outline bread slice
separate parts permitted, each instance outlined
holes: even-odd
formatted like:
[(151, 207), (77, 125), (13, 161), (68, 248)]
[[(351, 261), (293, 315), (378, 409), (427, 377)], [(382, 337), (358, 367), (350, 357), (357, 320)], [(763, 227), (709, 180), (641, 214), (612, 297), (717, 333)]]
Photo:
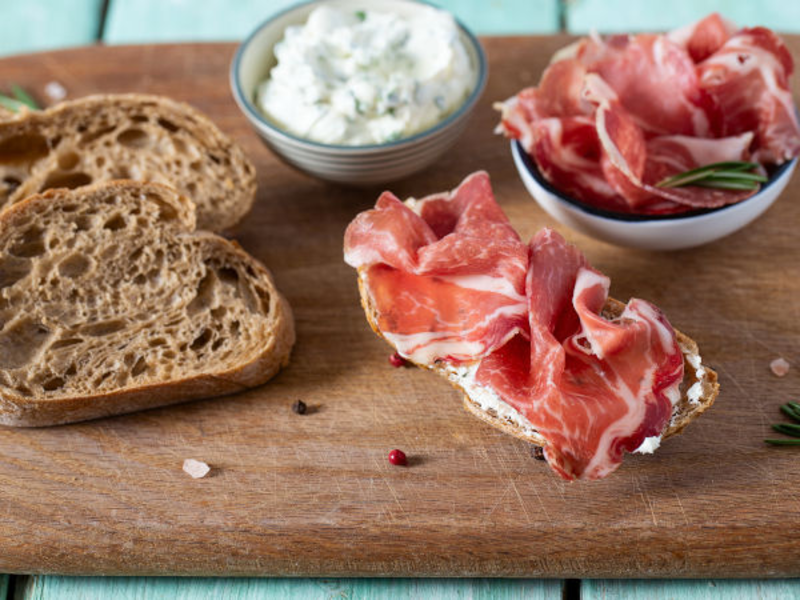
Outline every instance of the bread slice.
[[(432, 365), (420, 364), (416, 365), (435, 372), (444, 377), (464, 395), (464, 406), (467, 411), (488, 424), (514, 436), (539, 446), (544, 446), (547, 442), (523, 415), (502, 401), (491, 389), (477, 385), (469, 376), (469, 370), (473, 372), (477, 365), (460, 369), (454, 368), (446, 363)], [(680, 385), (680, 398), (674, 406), (671, 419), (662, 435), (662, 439), (681, 433), (685, 427), (713, 404), (719, 391), (716, 372), (702, 364), (697, 344), (686, 335), (676, 330), (678, 343), (684, 356), (684, 378)], [(363, 267), (358, 273), (358, 283), (361, 300), (368, 322), (377, 335), (383, 338), (378, 325), (378, 314), (369, 297), (362, 275)], [(622, 314), (625, 304), (609, 297), (603, 309), (603, 317), (613, 318)], [(643, 448), (642, 452), (652, 452)]]
[(128, 94), (91, 96), (62, 103), (43, 111), (24, 111), (10, 118), (0, 120), (0, 208), (16, 203), (31, 195), (55, 188), (74, 188), (94, 182), (125, 179), (166, 183), (191, 198), (197, 206), (197, 228), (220, 231), (237, 223), (251, 208), (256, 191), (255, 170), (242, 151), (207, 118), (189, 106), (163, 97)]
[(194, 204), (165, 185), (120, 181), (96, 184), (76, 190), (57, 189), (31, 197), (0, 213), (0, 423), (15, 426), (39, 426), (71, 422), (244, 390), (267, 381), (286, 365), (295, 337), (291, 308), (275, 287), (269, 272), (237, 245), (209, 232), (195, 231)]

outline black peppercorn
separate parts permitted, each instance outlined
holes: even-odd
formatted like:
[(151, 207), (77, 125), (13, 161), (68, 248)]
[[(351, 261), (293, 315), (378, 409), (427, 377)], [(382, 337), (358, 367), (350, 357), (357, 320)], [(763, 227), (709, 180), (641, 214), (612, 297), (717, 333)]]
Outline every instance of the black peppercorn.
[(307, 409), (307, 405), (301, 400), (296, 400), (292, 405), (292, 409), (294, 413), (302, 415), (306, 413)]
[(531, 450), (531, 454), (535, 460), (546, 460), (545, 457), (543, 448), (540, 446), (533, 446)]

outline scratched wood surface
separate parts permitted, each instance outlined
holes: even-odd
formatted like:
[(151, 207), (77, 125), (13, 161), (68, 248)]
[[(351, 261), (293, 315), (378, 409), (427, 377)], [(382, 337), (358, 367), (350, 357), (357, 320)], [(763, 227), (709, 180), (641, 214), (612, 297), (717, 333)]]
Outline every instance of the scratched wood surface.
[[(652, 457), (631, 456), (615, 475), (601, 482), (568, 484), (553, 476), (543, 463), (530, 459), (528, 446), (491, 429), (466, 414), (448, 384), (430, 373), (388, 367), (386, 346), (370, 332), (360, 309), (353, 272), (341, 260), (343, 228), (356, 213), (372, 205), (378, 191), (331, 186), (290, 170), (261, 145), (229, 97), (226, 79), (233, 45), (175, 45), (76, 50), (0, 61), (0, 72), (33, 90), (57, 76), (74, 96), (99, 91), (143, 91), (166, 94), (195, 103), (244, 146), (259, 171), (259, 198), (251, 215), (234, 233), (243, 246), (270, 266), (296, 313), (298, 340), (291, 366), (268, 386), (239, 395), (87, 423), (41, 430), (0, 429), (0, 572), (91, 574), (415, 575), (591, 577), (765, 577), (795, 574), (800, 560), (800, 500), (793, 490), (800, 476), (800, 457), (794, 449), (766, 447), (762, 442), (782, 403), (800, 396), (800, 368), (781, 380), (769, 374), (768, 362), (780, 354), (797, 365), (800, 328), (798, 237), (800, 186), (796, 178), (773, 209), (746, 230), (705, 248), (677, 253), (635, 252), (600, 243), (559, 227), (612, 281), (612, 295), (624, 299), (634, 295), (656, 301), (679, 327), (699, 341), (705, 360), (719, 370), (723, 390), (715, 408)], [(402, 197), (452, 188), (468, 173), (483, 168), (491, 173), (498, 198), (524, 239), (551, 222), (527, 195), (513, 167), (507, 142), (491, 134), (496, 118), (490, 105), (535, 82), (552, 52), (567, 38), (486, 38), (491, 70), (489, 86), (463, 141), (433, 168), (391, 187)], [(179, 470), (186, 457), (205, 460), (215, 468), (211, 477), (194, 481)], [(391, 467), (385, 454), (398, 446), (413, 460), (409, 468)], [(315, 409), (306, 416), (293, 415), (289, 405), (299, 397)], [(797, 56), (800, 37), (788, 39)]]

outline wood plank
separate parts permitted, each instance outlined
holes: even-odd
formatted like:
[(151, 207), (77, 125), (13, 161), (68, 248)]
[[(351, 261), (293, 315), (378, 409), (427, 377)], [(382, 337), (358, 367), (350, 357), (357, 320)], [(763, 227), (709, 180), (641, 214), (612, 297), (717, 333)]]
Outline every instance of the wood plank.
[(763, 25), (779, 31), (794, 33), (800, 32), (800, 3), (781, 0), (761, 0), (754, 2), (731, 0), (672, 0), (668, 2), (632, 2), (628, 0), (578, 0), (564, 2), (567, 28), (571, 33), (586, 33), (593, 29), (602, 32), (620, 32), (653, 31), (675, 28), (699, 19), (712, 12), (720, 12), (741, 26)]
[(652, 581), (636, 580), (586, 580), (581, 583), (581, 600), (671, 600), (677, 598), (684, 600), (749, 600), (755, 598), (762, 600), (781, 600), (800, 597), (800, 580), (792, 579), (783, 580), (656, 580)]
[[(112, 0), (109, 9), (104, 41), (114, 44), (170, 41), (231, 40), (244, 38), (260, 23), (279, 11), (296, 4), (296, 0), (273, 0), (267, 4), (259, 0), (239, 0), (234, 3), (223, 0), (205, 0), (201, 3), (178, 0)], [(445, 0), (436, 3), (441, 7), (451, 11), (477, 34), (553, 33), (558, 31), (558, 0), (497, 0), (488, 3), (483, 0)]]
[(93, 43), (98, 33), (102, 0), (72, 0), (68, 2), (44, 2), (38, 1), (4, 2), (0, 22), (0, 55), (34, 51)]
[(453, 600), (472, 597), (477, 600), (559, 600), (561, 596), (561, 582), (553, 580), (452, 579), (246, 579), (81, 577), (35, 576), (28, 579), (19, 600), (105, 600), (111, 598), (124, 598), (128, 600), (215, 600), (222, 598), (229, 600), (328, 600), (334, 598), (357, 600)]
[[(797, 452), (762, 444), (781, 403), (800, 396), (800, 368), (779, 379), (770, 374), (768, 363), (779, 354), (799, 365), (800, 312), (800, 180), (796, 176), (780, 200), (759, 220), (726, 240), (696, 250), (671, 253), (634, 252), (600, 243), (555, 225), (610, 277), (615, 298), (644, 297), (660, 305), (675, 325), (698, 340), (705, 359), (719, 370), (723, 390), (714, 408), (652, 456), (629, 456), (620, 470), (604, 481), (565, 484), (531, 456), (527, 445), (484, 426), (462, 410), (460, 398), (445, 381), (421, 370), (389, 368), (387, 346), (371, 332), (359, 307), (354, 272), (341, 261), (342, 232), (355, 213), (373, 204), (380, 189), (353, 189), (321, 183), (288, 168), (262, 146), (232, 102), (226, 78), (234, 45), (170, 45), (73, 50), (0, 61), (3, 75), (33, 90), (58, 77), (74, 95), (114, 90), (161, 93), (192, 102), (240, 142), (257, 167), (260, 192), (253, 212), (233, 234), (245, 248), (269, 266), (294, 309), (299, 337), (290, 367), (268, 385), (239, 395), (58, 428), (0, 431), (0, 573), (375, 576), (679, 577), (776, 576), (796, 574), (800, 558), (800, 524), (797, 499), (786, 491), (800, 478)], [(491, 173), (497, 198), (524, 239), (552, 222), (529, 197), (513, 166), (507, 142), (492, 133), (497, 117), (490, 105), (535, 82), (553, 51), (569, 41), (567, 37), (485, 38), (491, 74), (486, 91), (461, 142), (432, 168), (390, 187), (402, 198), (452, 188), (467, 174), (483, 167)], [(205, 460), (217, 469), (213, 477), (193, 481), (179, 470), (187, 456)], [(385, 454), (398, 446), (417, 460), (409, 469), (390, 466)], [(320, 409), (302, 418), (289, 410), (296, 397)], [(800, 36), (787, 39), (794, 56), (800, 55)]]

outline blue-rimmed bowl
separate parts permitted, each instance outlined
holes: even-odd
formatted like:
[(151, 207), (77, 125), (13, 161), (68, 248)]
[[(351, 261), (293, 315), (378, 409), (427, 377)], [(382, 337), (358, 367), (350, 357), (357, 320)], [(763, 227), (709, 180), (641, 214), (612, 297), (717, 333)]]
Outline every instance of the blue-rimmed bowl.
[(516, 167), (528, 191), (542, 208), (551, 216), (563, 224), (597, 239), (621, 246), (650, 250), (676, 250), (703, 245), (724, 237), (744, 227), (764, 213), (780, 195), (788, 183), (797, 165), (797, 158), (780, 165), (770, 174), (768, 182), (764, 183), (758, 193), (739, 203), (713, 209), (696, 210), (674, 215), (639, 215), (616, 212), (594, 207), (564, 194), (555, 188), (545, 179), (535, 162), (517, 140), (510, 142)]
[[(470, 115), (485, 87), (488, 72), (485, 56), (479, 42), (461, 23), (457, 22), (462, 40), (472, 62), (474, 77), (471, 93), (463, 105), (441, 122), (427, 130), (407, 138), (379, 145), (359, 146), (328, 145), (303, 139), (283, 130), (264, 116), (255, 104), (255, 96), (258, 85), (266, 79), (275, 63), (273, 49), (282, 38), (287, 27), (304, 23), (320, 2), (309, 2), (289, 9), (264, 22), (241, 44), (231, 65), (230, 82), (236, 102), (265, 144), (288, 163), (320, 179), (355, 185), (381, 184), (402, 178), (428, 166), (450, 148), (465, 129)], [(369, 10), (390, 12), (404, 16), (425, 9), (430, 9), (430, 5), (410, 0), (326, 0), (326, 5), (349, 10)]]

